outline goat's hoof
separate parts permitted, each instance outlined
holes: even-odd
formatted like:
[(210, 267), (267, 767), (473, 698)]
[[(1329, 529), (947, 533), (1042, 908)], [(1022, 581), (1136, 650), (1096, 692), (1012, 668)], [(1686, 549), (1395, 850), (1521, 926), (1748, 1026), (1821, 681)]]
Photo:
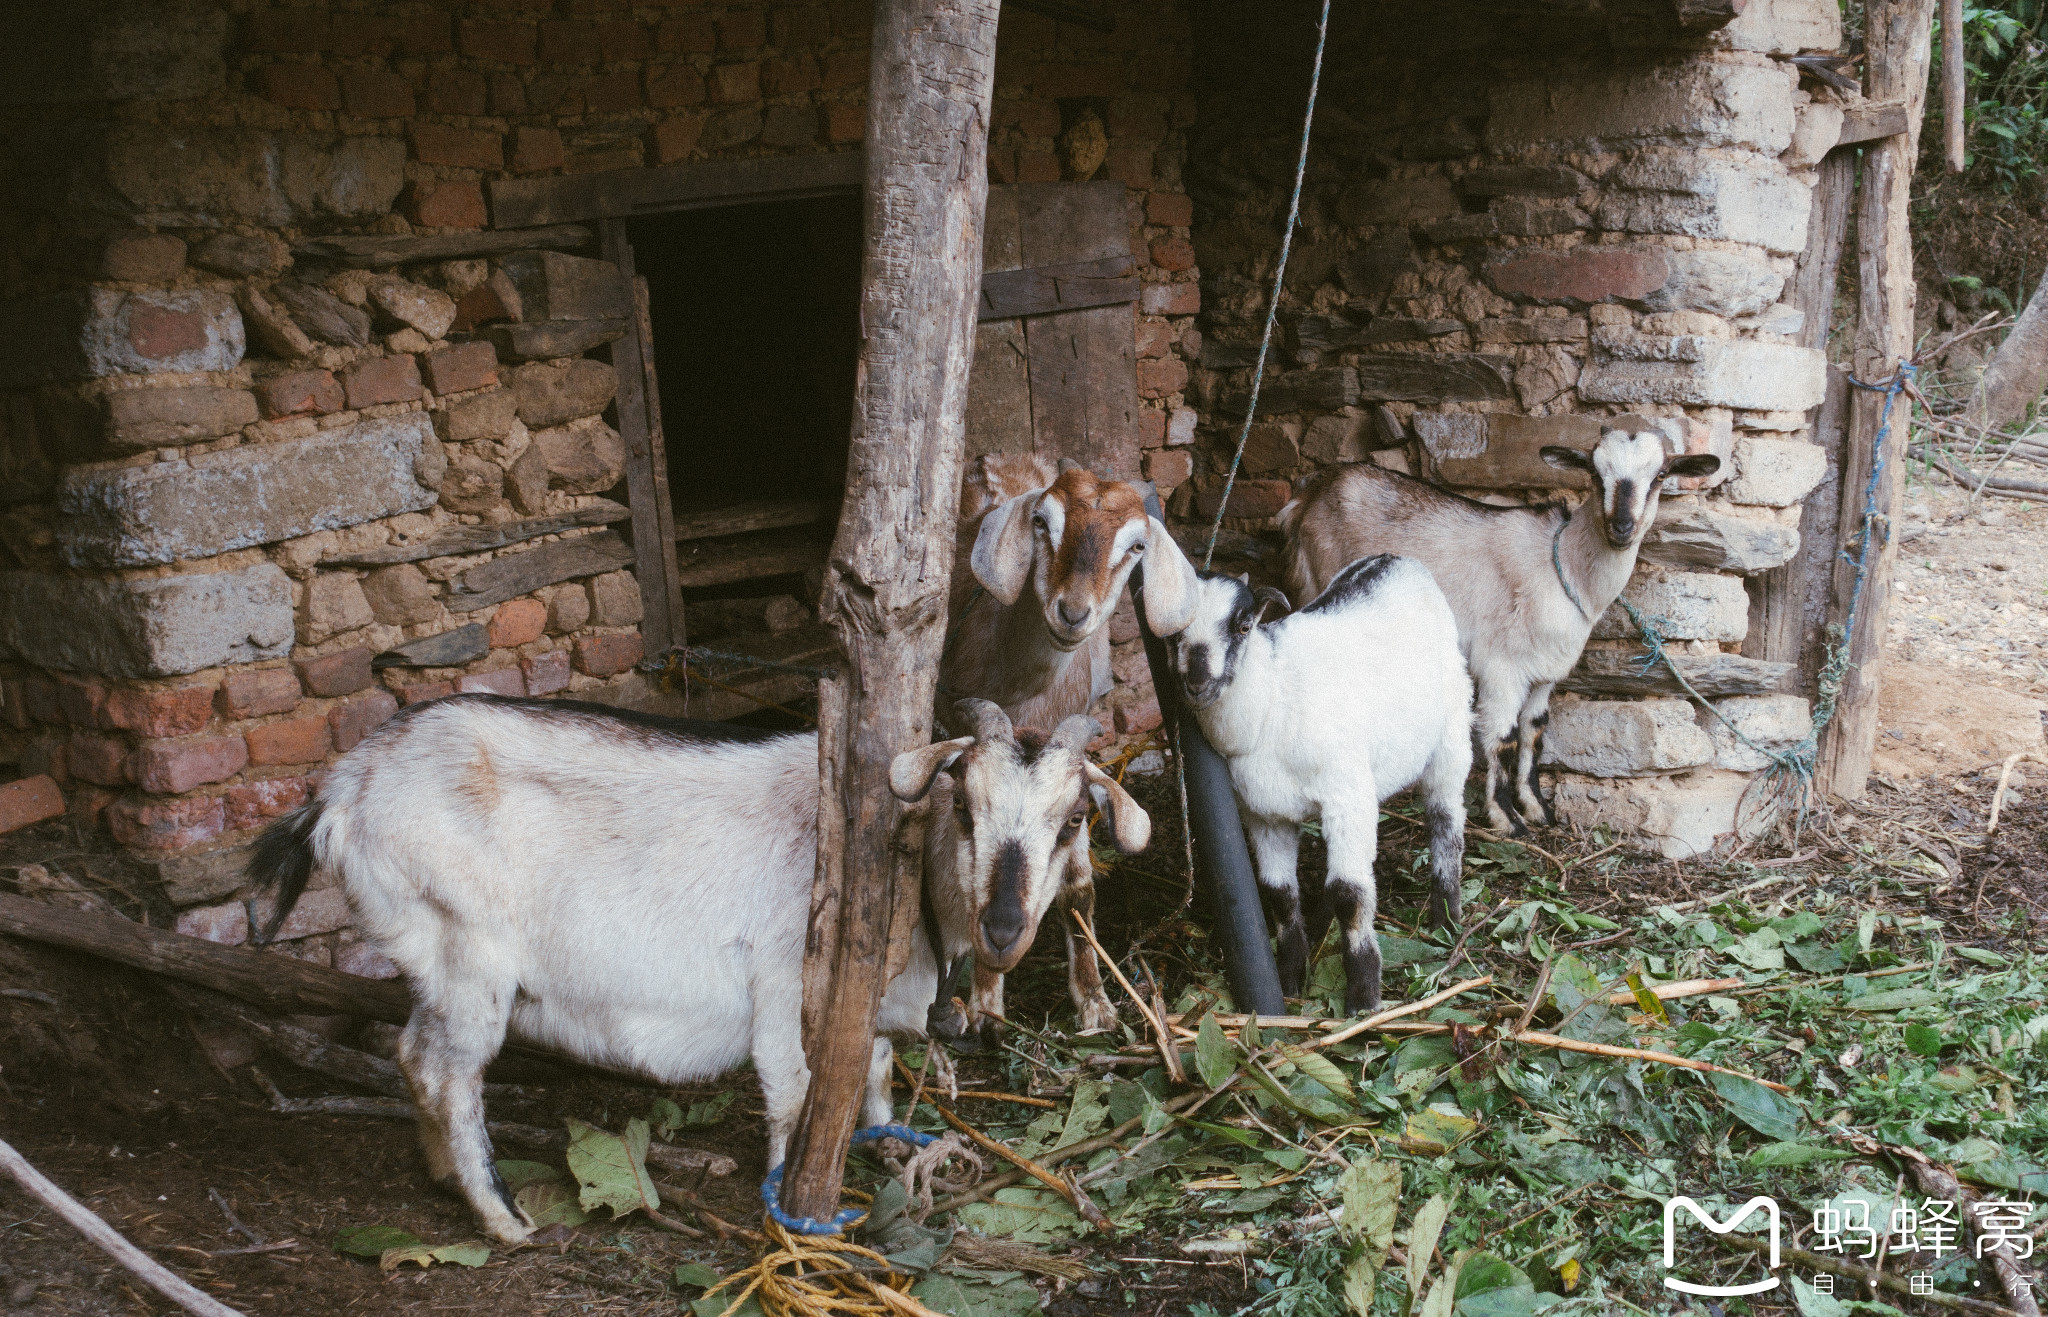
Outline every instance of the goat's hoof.
[(1097, 994), (1078, 1009), (1078, 1013), (1081, 1032), (1086, 1033), (1113, 1030), (1119, 1021), (1114, 1007), (1103, 994)]
[(988, 1020), (981, 1025), (978, 1032), (980, 1045), (993, 1050), (1000, 1050), (1006, 1032), (1005, 1027), (999, 1020)]
[(970, 1028), (967, 1013), (955, 1003), (943, 1011), (935, 1007), (928, 1012), (927, 1033), (933, 1039), (956, 1043), (968, 1035)]
[(526, 1242), (536, 1229), (535, 1225), (524, 1223), (508, 1214), (501, 1219), (488, 1219), (480, 1221), (483, 1233), (493, 1240), (509, 1247), (516, 1247)]

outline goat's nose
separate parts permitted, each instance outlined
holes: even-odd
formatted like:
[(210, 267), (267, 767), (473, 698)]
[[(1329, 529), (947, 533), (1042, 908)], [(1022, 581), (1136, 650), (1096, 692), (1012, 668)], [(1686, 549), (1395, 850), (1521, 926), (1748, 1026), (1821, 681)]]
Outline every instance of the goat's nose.
[(990, 951), (998, 956), (1007, 955), (1023, 936), (1025, 923), (1022, 910), (1018, 907), (991, 906), (984, 912), (981, 922), (982, 931)]
[(1070, 627), (1078, 627), (1087, 620), (1090, 611), (1085, 607), (1070, 610), (1070, 605), (1063, 599), (1056, 602), (1056, 611), (1061, 621)]

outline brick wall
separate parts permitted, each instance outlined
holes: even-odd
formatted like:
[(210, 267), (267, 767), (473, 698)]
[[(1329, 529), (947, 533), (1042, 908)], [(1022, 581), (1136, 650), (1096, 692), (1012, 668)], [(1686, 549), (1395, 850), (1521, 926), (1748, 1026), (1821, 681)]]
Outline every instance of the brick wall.
[[(404, 705), (458, 690), (642, 700), (639, 588), (604, 523), (623, 467), (605, 347), (628, 290), (592, 248), (366, 264), (306, 244), (348, 234), (407, 239), (483, 228), (489, 180), (598, 172), (707, 159), (856, 150), (864, 128), (871, 9), (859, 0), (787, 4), (604, 0), (348, 0), (300, 5), (182, 0), (122, 11), (123, 42), (167, 59), (93, 64), (85, 81), (0, 90), (0, 130), (15, 147), (0, 170), (0, 777), (0, 831), (64, 810), (156, 862), (190, 932), (240, 941), (239, 864), (257, 829), (306, 798), (323, 767)], [(1115, 178), (1127, 184), (1145, 294), (1133, 325), (1146, 412), (1128, 462), (1172, 488), (1185, 475), (1194, 419), (1183, 398), (1197, 298), (1182, 174), (1190, 44), (1178, 3), (1120, 4), (1113, 34), (1008, 11), (1001, 32), (990, 172), (996, 181)], [(376, 970), (349, 947), (344, 906), (328, 899), (286, 929), (293, 954)], [(1125, 733), (1157, 722), (1130, 634), (1117, 664), (1127, 681), (1101, 715)], [(561, 524), (496, 548), (414, 551), (540, 519)], [(489, 588), (511, 572), (526, 588)]]
[[(1678, 451), (1714, 451), (1725, 469), (1691, 497), (1669, 498), (1625, 597), (1666, 622), (1679, 651), (1737, 650), (1749, 608), (1741, 577), (1787, 560), (1797, 545), (1798, 504), (1825, 469), (1805, 425), (1823, 387), (1822, 356), (1792, 342), (1801, 316), (1781, 301), (1807, 226), (1814, 147), (1840, 110), (1814, 100), (1781, 56), (1840, 42), (1833, 0), (1756, 0), (1732, 27), (1695, 40), (1507, 4), (1490, 30), (1460, 20), (1452, 43), (1434, 6), (1336, 17), (1302, 211), (1260, 409), (1225, 520), (1225, 549), (1277, 576), (1272, 520), (1297, 477), (1328, 462), (1370, 460), (1507, 502), (1549, 498), (1536, 448), (1597, 437), (1599, 416), (1646, 415)], [(1207, 6), (1195, 26), (1198, 121), (1186, 164), (1201, 277), (1194, 469), (1171, 506), (1177, 519), (1206, 537), (1242, 418), (1295, 157), (1313, 31), (1305, 5), (1258, 13)], [(1754, 761), (1680, 699), (1625, 703), (1558, 697), (1548, 748), (1565, 820), (1649, 836), (1672, 855), (1691, 854), (1727, 832)], [(1805, 701), (1779, 696), (1724, 701), (1725, 712), (1766, 744), (1789, 744), (1805, 734)], [(1622, 647), (1633, 633), (1616, 609), (1596, 629), (1594, 647)]]

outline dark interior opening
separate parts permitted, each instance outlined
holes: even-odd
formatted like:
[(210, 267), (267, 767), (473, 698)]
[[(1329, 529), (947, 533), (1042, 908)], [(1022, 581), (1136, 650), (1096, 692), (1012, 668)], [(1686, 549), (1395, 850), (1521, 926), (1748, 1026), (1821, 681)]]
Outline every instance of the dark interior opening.
[(654, 347), (672, 498), (681, 521), (689, 514), (765, 501), (817, 500), (836, 505), (841, 495), (849, 443), (857, 349), (861, 250), (861, 200), (847, 195), (705, 209), (635, 219), (628, 225), (638, 272), (648, 280)]

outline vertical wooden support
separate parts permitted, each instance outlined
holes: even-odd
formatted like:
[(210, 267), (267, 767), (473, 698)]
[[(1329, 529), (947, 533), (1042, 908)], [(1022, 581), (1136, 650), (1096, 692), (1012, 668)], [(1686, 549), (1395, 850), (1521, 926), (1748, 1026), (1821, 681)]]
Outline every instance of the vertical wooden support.
[(659, 415), (658, 396), (652, 390), (652, 344), (644, 281), (635, 277), (632, 248), (622, 219), (607, 219), (600, 224), (600, 256), (618, 266), (634, 294), (638, 311), (626, 334), (610, 346), (610, 359), (619, 380), (615, 406), (626, 454), (626, 477), (635, 556), (634, 566), (643, 599), (642, 637), (650, 655), (683, 643), (680, 580)]
[[(1812, 696), (1817, 669), (1803, 662), (1823, 624), (1838, 519), (1842, 415), (1824, 402), (1811, 418), (1815, 441), (1827, 451), (1827, 475), (1803, 503), (1800, 527), (1802, 549), (1792, 561), (1749, 579), (1750, 626), (1741, 649), (1746, 656), (1796, 664), (1794, 679), (1798, 693)], [(1793, 275), (1791, 302), (1806, 315), (1797, 338), (1800, 346), (1825, 351), (1855, 188), (1856, 150), (1852, 146), (1832, 152), (1820, 162), (1809, 220), (1808, 241)], [(1830, 401), (1836, 383), (1830, 375)]]
[[(1868, 96), (1905, 103), (1907, 132), (1873, 142), (1865, 153), (1857, 206), (1859, 315), (1854, 354), (1856, 377), (1875, 385), (1890, 380), (1912, 351), (1914, 294), (1909, 218), (1910, 188), (1928, 82), (1934, 0), (1869, 0), (1866, 12)], [(1856, 597), (1854, 625), (1845, 638), (1849, 663), (1833, 719), (1821, 740), (1817, 780), (1822, 791), (1854, 799), (1864, 793), (1877, 733), (1878, 694), (1897, 545), (1892, 533), (1894, 512), (1903, 494), (1911, 404), (1903, 395), (1892, 405), (1881, 474), (1870, 497), (1868, 558), (1861, 566), (1836, 557), (1830, 622), (1845, 625)], [(1851, 399), (1849, 437), (1842, 463), (1840, 541), (1852, 545), (1861, 538), (1877, 434), (1887, 394), (1858, 388)]]
[(1942, 95), (1944, 135), (1944, 159), (1946, 172), (1959, 175), (1966, 165), (1966, 80), (1963, 0), (1941, 0), (1940, 16), (1942, 40)]
[(921, 814), (897, 803), (886, 784), (892, 758), (930, 738), (952, 563), (981, 265), (987, 141), (998, 0), (876, 0), (867, 122), (861, 348), (846, 495), (826, 574), (821, 612), (845, 652), (840, 676), (821, 683), (819, 848), (803, 975), (805, 1053), (812, 1075), (784, 1181), (784, 1207), (793, 1213), (826, 1219), (837, 1209), (846, 1155), (868, 1072), (877, 1004), (886, 985), (890, 929), (898, 904), (918, 902)]

